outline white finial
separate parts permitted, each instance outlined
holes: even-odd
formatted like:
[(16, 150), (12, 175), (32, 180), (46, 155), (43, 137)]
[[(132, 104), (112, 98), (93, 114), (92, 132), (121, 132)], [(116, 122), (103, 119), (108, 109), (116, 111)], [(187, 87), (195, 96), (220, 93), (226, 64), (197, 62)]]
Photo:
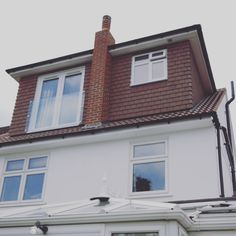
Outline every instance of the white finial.
[(102, 180), (102, 186), (101, 190), (100, 195), (101, 196), (105, 197), (109, 195), (108, 193), (108, 189), (107, 178), (106, 174), (104, 174)]

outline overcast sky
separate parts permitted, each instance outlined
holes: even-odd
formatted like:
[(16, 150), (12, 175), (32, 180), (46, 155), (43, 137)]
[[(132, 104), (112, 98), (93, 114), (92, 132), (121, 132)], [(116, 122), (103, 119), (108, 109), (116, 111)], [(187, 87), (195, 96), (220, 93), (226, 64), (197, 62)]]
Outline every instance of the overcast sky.
[[(10, 124), (18, 87), (18, 83), (6, 73), (5, 70), (11, 68), (86, 50), (93, 48), (94, 37), (94, 33), (101, 29), (102, 16), (106, 14), (110, 15), (112, 19), (111, 31), (117, 43), (167, 31), (195, 24), (201, 24), (211, 65), (217, 88), (227, 87), (229, 96), (230, 96), (230, 80), (236, 80), (235, 70), (236, 66), (236, 14), (235, 1), (231, 0), (223, 1), (197, 0), (199, 1), (185, 0), (172, 1), (146, 0), (87, 0), (85, 1), (77, 0), (0, 0), (0, 127)], [(233, 124), (236, 119), (236, 100), (231, 106)]]

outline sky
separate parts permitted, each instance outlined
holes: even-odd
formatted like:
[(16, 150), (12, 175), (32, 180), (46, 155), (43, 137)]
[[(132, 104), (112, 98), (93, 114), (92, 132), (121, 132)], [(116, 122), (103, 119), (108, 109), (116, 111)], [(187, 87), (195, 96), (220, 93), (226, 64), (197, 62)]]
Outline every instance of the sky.
[[(87, 1), (78, 0), (0, 0), (0, 127), (9, 125), (10, 124), (16, 98), (18, 86), (17, 82), (6, 73), (5, 70), (11, 68), (28, 64), (86, 50), (93, 48), (95, 32), (101, 30), (102, 17), (107, 14), (112, 16), (111, 31), (117, 43), (164, 32), (175, 29), (196, 24), (201, 24), (213, 74), (217, 88), (227, 87), (228, 91), (228, 96), (231, 97), (230, 84), (231, 79), (236, 81), (235, 69), (236, 65), (235, 55), (236, 53), (236, 27), (235, 0), (218, 1), (202, 0), (195, 1), (191, 0), (166, 1), (156, 0), (121, 0), (117, 1), (113, 0), (85, 0)], [(235, 129), (236, 111), (236, 101), (231, 104), (231, 112), (233, 125)]]

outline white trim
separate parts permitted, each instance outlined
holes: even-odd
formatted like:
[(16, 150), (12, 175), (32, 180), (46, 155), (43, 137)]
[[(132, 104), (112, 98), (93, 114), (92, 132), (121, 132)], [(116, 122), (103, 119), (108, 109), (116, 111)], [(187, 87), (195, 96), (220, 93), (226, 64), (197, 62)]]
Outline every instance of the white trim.
[[(168, 138), (162, 139), (164, 138), (151, 138), (153, 139), (146, 140), (142, 139), (142, 140), (131, 141), (130, 143), (130, 147), (129, 174), (128, 194), (130, 198), (135, 197), (135, 198), (144, 197), (153, 197), (167, 195), (169, 194), (169, 170), (168, 165), (169, 167), (168, 156)], [(135, 164), (139, 164), (152, 163), (154, 162), (164, 162), (165, 164), (165, 189), (163, 190), (147, 191), (143, 191), (133, 192), (133, 167)], [(134, 153), (133, 151), (135, 146), (148, 144), (163, 143), (164, 141), (165, 147), (165, 153), (163, 153), (163, 155), (150, 156), (142, 157), (134, 157)]]
[[(0, 201), (0, 207), (3, 206), (14, 206), (23, 205), (34, 204), (34, 203), (38, 204), (42, 204), (45, 194), (45, 188), (47, 180), (47, 175), (49, 159), (49, 155), (48, 154), (44, 154), (42, 155), (32, 155), (21, 157), (23, 156), (5, 158), (4, 164), (4, 168), (1, 179), (0, 184), (0, 197), (2, 194), (2, 190), (5, 177), (20, 176), (21, 176), (18, 195), (17, 200), (13, 201)], [(34, 174), (44, 174), (44, 177), (42, 189), (41, 198), (37, 199), (28, 200), (24, 200), (23, 198), (25, 187), (27, 176)], [(46, 167), (32, 169), (28, 169), (28, 164), (30, 159), (36, 158), (40, 158), (41, 157), (47, 157), (46, 166)], [(10, 171), (6, 171), (6, 166), (9, 160), (10, 161), (12, 160), (24, 160), (24, 162), (22, 170)]]
[[(83, 92), (84, 86), (85, 68), (84, 66), (82, 67), (74, 68), (69, 70), (65, 70), (53, 73), (40, 76), (38, 78), (35, 95), (34, 100), (35, 101), (32, 107), (31, 115), (29, 122), (29, 126), (27, 131), (28, 133), (54, 129), (61, 128), (69, 127), (77, 125), (79, 125), (82, 120), (81, 111), (82, 113), (83, 102), (84, 90)], [(66, 76), (75, 74), (77, 73), (81, 73), (81, 82), (79, 95), (78, 100), (79, 101), (78, 106), (76, 121), (71, 123), (61, 124), (59, 124), (60, 112), (63, 95), (62, 97), (65, 79)], [(40, 98), (42, 90), (43, 82), (52, 79), (58, 79), (57, 90), (57, 92), (55, 98), (55, 102), (53, 116), (52, 125), (45, 127), (41, 127), (37, 128), (35, 127), (39, 106)]]
[(136, 128), (136, 127), (129, 128), (118, 130), (100, 133), (94, 134), (80, 135), (72, 137), (59, 137), (55, 139), (31, 142), (12, 145), (0, 147), (0, 155), (13, 154), (17, 152), (32, 152), (36, 151), (39, 152), (40, 150), (44, 152), (44, 150), (49, 149), (61, 147), (71, 146), (80, 144), (84, 144), (116, 140), (121, 140), (127, 138), (136, 139), (141, 136), (154, 136), (158, 135), (167, 134), (171, 132), (182, 132), (186, 130), (191, 130), (203, 128), (210, 128), (215, 129), (212, 122), (211, 117), (206, 118), (182, 121), (176, 121), (172, 123), (168, 124), (159, 124), (141, 127)]
[(109, 224), (106, 226), (105, 235), (106, 236), (114, 236), (111, 234), (116, 233), (159, 233), (158, 236), (166, 236), (165, 228), (166, 223), (160, 222), (143, 222), (139, 223), (132, 223), (114, 224)]
[(25, 69), (10, 73), (11, 76), (17, 81), (18, 81), (23, 77), (34, 74), (39, 74), (46, 73), (50, 70), (59, 70), (62, 68), (70, 67), (74, 66), (78, 66), (80, 64), (91, 61), (92, 59), (92, 54), (88, 54), (88, 55), (81, 56), (74, 58), (68, 58), (68, 59), (57, 62), (47, 64), (33, 67), (28, 69)]

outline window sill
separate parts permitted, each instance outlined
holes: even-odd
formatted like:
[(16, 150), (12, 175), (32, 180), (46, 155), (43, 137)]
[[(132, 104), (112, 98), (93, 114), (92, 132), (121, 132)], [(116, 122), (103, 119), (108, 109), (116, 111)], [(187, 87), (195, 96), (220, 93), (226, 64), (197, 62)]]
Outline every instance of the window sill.
[(163, 78), (163, 79), (156, 80), (139, 83), (137, 83), (131, 82), (130, 85), (132, 87), (142, 85), (153, 83), (165, 81), (167, 80), (167, 78)]
[(59, 126), (49, 127), (34, 129), (27, 130), (27, 133), (32, 133), (41, 132), (54, 130), (68, 128), (77, 126), (81, 125), (82, 122), (81, 121), (76, 123), (64, 125)]
[(164, 192), (150, 192), (130, 193), (129, 196), (130, 199), (148, 198), (157, 198), (168, 197), (172, 197), (173, 195), (166, 191), (162, 191)]
[(34, 201), (20, 201), (16, 202), (18, 201), (10, 202), (0, 202), (0, 208), (11, 207), (27, 206), (31, 206), (46, 205), (46, 202), (41, 200), (36, 200)]

